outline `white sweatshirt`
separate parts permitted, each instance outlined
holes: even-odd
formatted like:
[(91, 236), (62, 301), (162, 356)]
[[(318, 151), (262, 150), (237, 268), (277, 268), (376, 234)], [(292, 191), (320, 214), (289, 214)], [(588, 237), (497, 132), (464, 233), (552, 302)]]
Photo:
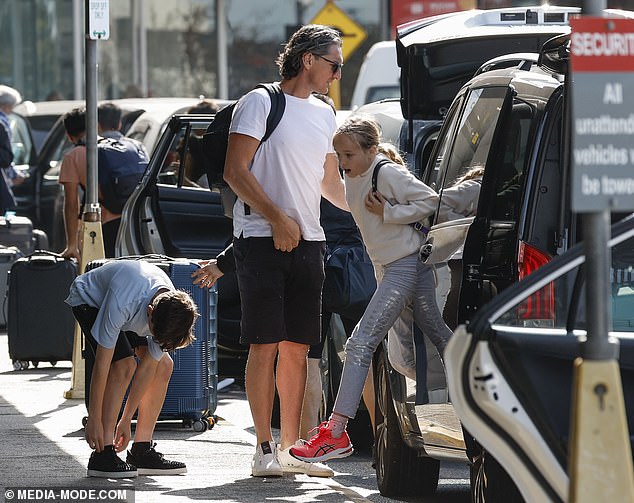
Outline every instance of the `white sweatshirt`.
[(438, 202), (438, 197), (435, 191), (413, 176), (406, 167), (393, 163), (383, 165), (378, 174), (377, 189), (387, 199), (382, 217), (371, 213), (365, 207), (365, 199), (372, 188), (372, 175), (374, 167), (379, 160), (386, 158), (382, 155), (377, 155), (369, 169), (361, 175), (356, 177), (345, 176), (346, 198), (353, 216), (360, 230), (369, 255), (375, 265), (385, 265), (404, 257), (418, 252), (426, 237), (423, 233), (414, 229), (410, 224), (419, 221), (435, 212)]

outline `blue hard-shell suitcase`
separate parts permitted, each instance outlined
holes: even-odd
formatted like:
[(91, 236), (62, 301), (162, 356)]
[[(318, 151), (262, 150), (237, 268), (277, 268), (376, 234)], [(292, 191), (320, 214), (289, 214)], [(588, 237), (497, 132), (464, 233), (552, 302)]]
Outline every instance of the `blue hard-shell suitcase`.
[[(144, 260), (158, 265), (169, 275), (175, 287), (190, 294), (198, 308), (199, 314), (194, 326), (195, 341), (188, 347), (170, 353), (174, 363), (174, 367), (163, 406), (159, 416), (159, 421), (182, 420), (184, 424), (192, 426), (195, 431), (203, 431), (214, 425), (214, 415), (217, 405), (218, 365), (217, 350), (217, 291), (215, 286), (211, 289), (202, 289), (192, 283), (191, 274), (199, 267), (197, 263), (184, 259), (176, 259), (159, 255), (147, 255), (95, 260), (86, 265), (86, 272), (112, 260)], [(86, 406), (88, 406), (88, 393), (92, 370), (91, 351), (84, 351), (86, 362)]]

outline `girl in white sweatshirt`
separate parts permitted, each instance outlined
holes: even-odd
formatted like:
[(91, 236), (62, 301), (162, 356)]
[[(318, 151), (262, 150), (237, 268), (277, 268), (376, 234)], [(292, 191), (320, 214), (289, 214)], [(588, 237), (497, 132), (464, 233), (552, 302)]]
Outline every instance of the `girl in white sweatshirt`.
[[(301, 446), (291, 448), (291, 454), (299, 459), (312, 462), (348, 456), (354, 451), (346, 430), (347, 420), (355, 416), (374, 352), (406, 306), (412, 305), (415, 322), (436, 347), (442, 356), (451, 332), (443, 320), (436, 303), (434, 274), (432, 268), (418, 261), (418, 252), (425, 239), (425, 234), (411, 225), (433, 214), (438, 204), (438, 196), (433, 190), (411, 174), (393, 146), (381, 142), (379, 126), (372, 118), (357, 116), (348, 119), (336, 132), (333, 141), (345, 179), (347, 201), (376, 270), (378, 287), (363, 316), (346, 345), (346, 357), (338, 394), (329, 420), (318, 427), (317, 434)], [(373, 192), (372, 181), (375, 165), (384, 160), (391, 161), (380, 167), (377, 176), (377, 191)]]

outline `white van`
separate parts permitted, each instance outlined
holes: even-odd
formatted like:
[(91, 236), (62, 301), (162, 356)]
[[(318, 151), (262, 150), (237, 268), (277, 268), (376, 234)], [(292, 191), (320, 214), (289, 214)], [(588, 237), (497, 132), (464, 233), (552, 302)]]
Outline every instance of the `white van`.
[(361, 66), (354, 89), (350, 106), (352, 110), (364, 104), (388, 98), (400, 98), (400, 87), (399, 83), (400, 69), (397, 64), (395, 41), (383, 41), (374, 44), (367, 53)]

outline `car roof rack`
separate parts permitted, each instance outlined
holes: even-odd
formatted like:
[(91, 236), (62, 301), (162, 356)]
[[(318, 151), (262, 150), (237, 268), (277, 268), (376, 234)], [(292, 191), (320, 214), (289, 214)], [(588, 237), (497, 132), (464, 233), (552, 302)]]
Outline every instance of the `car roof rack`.
[(490, 71), (509, 68), (514, 68), (521, 70), (529, 71), (533, 65), (538, 63), (539, 54), (535, 53), (512, 53), (493, 58), (482, 64), (475, 73), (474, 76), (476, 76)]

